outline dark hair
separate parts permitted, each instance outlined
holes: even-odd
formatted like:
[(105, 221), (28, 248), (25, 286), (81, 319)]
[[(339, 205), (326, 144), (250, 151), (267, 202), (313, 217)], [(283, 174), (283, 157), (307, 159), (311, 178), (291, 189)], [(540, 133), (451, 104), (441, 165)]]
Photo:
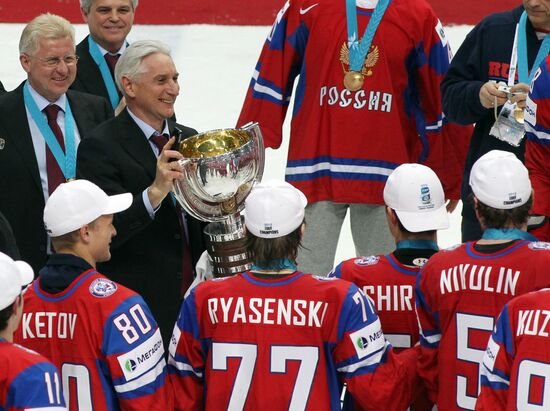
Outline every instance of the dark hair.
[[(531, 195), (525, 204), (511, 209), (497, 209), (489, 206), (477, 199), (477, 206), (475, 207), (478, 211), (480, 222), (484, 227), (485, 229), (490, 228), (504, 228), (512, 226), (516, 228), (520, 228), (526, 224), (527, 222), (533, 199)], [(473, 202), (474, 195), (471, 193), (467, 200)]]
[[(15, 301), (7, 307), (0, 311), (0, 331), (4, 331), (6, 328), (8, 324), (9, 319), (11, 318), (14, 312), (15, 308)], [(20, 305), (22, 301), (22, 298), (20, 298)], [(22, 297), (21, 294), (20, 297)]]
[(292, 232), (287, 235), (276, 238), (260, 238), (247, 231), (246, 244), (247, 250), (253, 262), (258, 265), (263, 266), (269, 266), (274, 260), (283, 259), (290, 259), (292, 262), (296, 260), (299, 248), (302, 247), (301, 240), (302, 240), (301, 225)]
[[(438, 230), (432, 230), (417, 232), (411, 232), (405, 228), (397, 215), (397, 213), (395, 213), (397, 219), (398, 225), (399, 230), (403, 232), (404, 233), (406, 233), (408, 238), (413, 239), (417, 238), (418, 239), (423, 239), (428, 236), (432, 236), (437, 233), (435, 232)], [(392, 209), (394, 212), (396, 211)]]

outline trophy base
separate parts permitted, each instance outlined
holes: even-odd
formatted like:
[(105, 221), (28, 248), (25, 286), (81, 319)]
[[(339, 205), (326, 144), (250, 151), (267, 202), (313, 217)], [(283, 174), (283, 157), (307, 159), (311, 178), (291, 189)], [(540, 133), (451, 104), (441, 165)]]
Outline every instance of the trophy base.
[(207, 246), (207, 250), (213, 262), (213, 274), (215, 278), (230, 276), (250, 269), (251, 265), (246, 249), (246, 244), (245, 231), (243, 225), (243, 217), (237, 217), (234, 221), (228, 222), (214, 222), (207, 225), (204, 230)]

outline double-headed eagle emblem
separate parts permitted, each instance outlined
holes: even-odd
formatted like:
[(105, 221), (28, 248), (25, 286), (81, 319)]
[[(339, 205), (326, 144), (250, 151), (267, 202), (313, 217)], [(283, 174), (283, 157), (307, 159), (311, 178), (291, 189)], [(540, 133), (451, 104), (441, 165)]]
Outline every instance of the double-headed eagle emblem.
[[(368, 53), (364, 63), (362, 67), (361, 72), (365, 77), (369, 77), (373, 75), (372, 67), (375, 66), (378, 61), (379, 57), (379, 48), (375, 45), (371, 45)], [(340, 53), (340, 59), (344, 73), (347, 73), (349, 70), (349, 49), (347, 43), (348, 42), (344, 42), (341, 48)]]

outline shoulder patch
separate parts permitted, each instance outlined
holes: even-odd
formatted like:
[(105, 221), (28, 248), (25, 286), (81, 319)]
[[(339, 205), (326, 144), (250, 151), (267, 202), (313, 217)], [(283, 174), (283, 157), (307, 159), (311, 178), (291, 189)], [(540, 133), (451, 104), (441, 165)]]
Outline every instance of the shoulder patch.
[(117, 285), (112, 281), (105, 278), (98, 278), (93, 281), (89, 286), (89, 290), (92, 295), (96, 297), (102, 298), (110, 296), (115, 293), (117, 289)]
[(366, 257), (362, 257), (354, 260), (354, 264), (361, 266), (373, 265), (378, 263), (381, 257), (377, 256), (368, 256)]
[(336, 277), (329, 277), (317, 275), (312, 275), (312, 277), (318, 280), (323, 281), (331, 281), (338, 280), (338, 278)]
[(533, 242), (529, 243), (528, 247), (533, 250), (550, 250), (550, 243), (548, 242), (534, 241), (536, 242)]

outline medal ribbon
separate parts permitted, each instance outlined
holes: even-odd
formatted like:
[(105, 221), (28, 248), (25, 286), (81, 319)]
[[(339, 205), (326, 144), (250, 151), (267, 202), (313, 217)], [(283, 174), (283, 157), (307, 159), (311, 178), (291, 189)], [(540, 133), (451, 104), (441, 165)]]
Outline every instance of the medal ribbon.
[(515, 228), (511, 229), (502, 229), (490, 228), (483, 231), (482, 239), (505, 240), (518, 240), (537, 241), (537, 239), (533, 236), (527, 232)]
[(39, 109), (31, 95), (29, 89), (28, 82), (26, 82), (23, 89), (24, 103), (31, 116), (36, 124), (46, 143), (66, 179), (74, 179), (76, 175), (76, 156), (75, 133), (74, 129), (75, 125), (74, 118), (71, 111), (68, 99), (67, 97), (64, 110), (65, 116), (65, 126), (64, 130), (65, 146), (65, 153), (54, 135), (43, 114)]
[(361, 40), (358, 39), (358, 26), (357, 19), (356, 0), (346, 0), (346, 12), (348, 36), (349, 58), (351, 71), (361, 72), (361, 69), (364, 63), (373, 40), (375, 34), (385, 12), (391, 0), (379, 0), (374, 10)]
[(531, 70), (528, 69), (527, 48), (526, 23), (527, 23), (527, 13), (524, 11), (520, 17), (518, 33), (518, 61), (519, 59), (518, 72), (519, 82), (529, 84), (531, 81), (534, 74), (540, 65), (542, 61), (548, 54), (550, 50), (550, 33), (546, 35), (540, 47)]
[(426, 249), (439, 250), (438, 244), (434, 241), (428, 240), (402, 240), (397, 243), (396, 246), (397, 249)]
[(90, 34), (90, 36), (88, 36), (89, 52), (99, 69), (108, 93), (110, 102), (114, 110), (118, 105), (120, 100), (116, 86), (106, 61), (99, 48), (99, 47)]

